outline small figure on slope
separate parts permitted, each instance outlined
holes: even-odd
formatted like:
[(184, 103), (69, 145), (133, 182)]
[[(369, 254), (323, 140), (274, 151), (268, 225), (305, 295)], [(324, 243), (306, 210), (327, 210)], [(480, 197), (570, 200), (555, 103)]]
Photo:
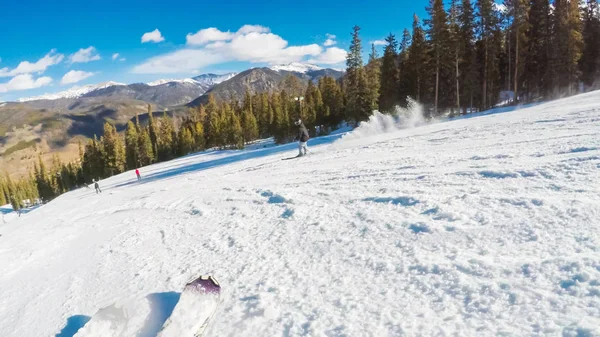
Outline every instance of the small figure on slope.
[(295, 125), (299, 127), (299, 133), (297, 138), (296, 138), (299, 142), (299, 154), (298, 156), (300, 157), (307, 154), (308, 150), (307, 145), (307, 141), (310, 139), (308, 131), (300, 119), (298, 119), (295, 123)]
[(137, 179), (138, 181), (141, 180), (141, 176), (139, 171), (140, 170), (136, 168), (135, 172), (137, 176)]
[(95, 189), (96, 189), (96, 192), (97, 194), (102, 192), (99, 186), (98, 181), (99, 180), (93, 180)]

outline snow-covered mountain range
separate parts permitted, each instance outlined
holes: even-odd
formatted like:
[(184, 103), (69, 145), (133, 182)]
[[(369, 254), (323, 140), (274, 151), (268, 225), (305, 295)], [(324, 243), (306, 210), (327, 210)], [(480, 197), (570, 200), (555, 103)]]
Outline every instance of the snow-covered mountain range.
[[(193, 99), (203, 94), (219, 84), (236, 78), (235, 77), (241, 73), (234, 72), (221, 74), (209, 73), (190, 78), (176, 79), (160, 79), (146, 83), (137, 83), (127, 84), (110, 81), (101, 83), (74, 87), (64, 91), (31, 97), (19, 98), (17, 102), (24, 102), (44, 100), (73, 99), (84, 97), (96, 97), (115, 92), (126, 93), (130, 96), (145, 97), (152, 95), (157, 96), (162, 96), (167, 95), (171, 98), (168, 103), (176, 102), (178, 104), (189, 97)], [(282, 76), (289, 74), (294, 74), (299, 77), (313, 80), (326, 75), (335, 77), (340, 76), (343, 72), (333, 69), (325, 68), (312, 64), (293, 62), (291, 63), (271, 66), (267, 68), (278, 73)], [(182, 95), (181, 100), (174, 99), (177, 95)]]
[(127, 84), (110, 81), (97, 84), (93, 84), (82, 86), (76, 86), (67, 90), (55, 93), (50, 93), (38, 96), (22, 98), (17, 100), (19, 102), (24, 102), (42, 100), (73, 99), (79, 98), (97, 91), (112, 87), (125, 86), (130, 87), (134, 85), (137, 91), (141, 90), (140, 85), (150, 87), (154, 87), (171, 84), (171, 88), (178, 84), (185, 84), (197, 87), (200, 95), (215, 85), (230, 79), (238, 73), (228, 73), (226, 74), (203, 74), (193, 78), (175, 79), (161, 79), (147, 83), (135, 83), (127, 85)]
[(215, 85), (232, 78), (238, 73), (232, 72), (221, 75), (209, 73), (210, 74), (203, 74), (192, 78), (176, 79), (162, 79), (154, 81), (147, 83), (147, 85), (152, 86), (156, 86), (165, 84), (170, 83), (183, 83), (194, 84), (203, 86), (208, 85)]
[(41, 100), (53, 100), (67, 98), (78, 98), (90, 92), (101, 89), (107, 88), (113, 86), (124, 86), (126, 84), (110, 81), (97, 84), (93, 84), (82, 86), (75, 86), (70, 89), (56, 93), (51, 93), (45, 94), (38, 96), (22, 98), (17, 100), (19, 102), (23, 102)]
[(284, 71), (300, 73), (305, 74), (308, 72), (321, 70), (325, 69), (316, 65), (304, 63), (293, 62), (291, 63), (285, 64), (272, 66), (269, 68), (275, 71)]

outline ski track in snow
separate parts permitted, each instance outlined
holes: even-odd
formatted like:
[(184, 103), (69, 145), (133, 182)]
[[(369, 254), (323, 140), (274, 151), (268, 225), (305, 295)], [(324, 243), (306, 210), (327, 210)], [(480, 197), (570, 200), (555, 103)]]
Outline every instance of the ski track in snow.
[(600, 91), (515, 111), (437, 123), (376, 135), (344, 138), (311, 147), (312, 156), (281, 162), (297, 151), (294, 144), (270, 156), (260, 156), (260, 148), (235, 161), (236, 151), (193, 155), (141, 169), (145, 181), (137, 183), (132, 171), (101, 181), (102, 195), (83, 188), (63, 195), (52, 202), (0, 227), (0, 336), (58, 336), (76, 317), (91, 316), (116, 302), (182, 290), (185, 283), (201, 274), (212, 274), (221, 282), (223, 302), (207, 333), (211, 336), (600, 336)]

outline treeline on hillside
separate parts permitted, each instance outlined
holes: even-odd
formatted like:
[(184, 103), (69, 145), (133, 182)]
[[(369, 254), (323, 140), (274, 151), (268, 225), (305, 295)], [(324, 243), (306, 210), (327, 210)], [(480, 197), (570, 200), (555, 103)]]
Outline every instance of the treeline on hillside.
[[(124, 136), (117, 133), (115, 127), (107, 123), (100, 139), (94, 138), (80, 152), (79, 161), (62, 165), (56, 158), (51, 169), (47, 170), (41, 161), (28, 177), (14, 183), (5, 177), (1, 182), (0, 202), (15, 201), (12, 206), (19, 207), (19, 199), (39, 196), (46, 200), (87, 182), (208, 148), (243, 148), (246, 143), (255, 139), (273, 136), (277, 143), (284, 143), (293, 139), (297, 131), (292, 122), (300, 117), (313, 135), (327, 133), (344, 121), (354, 124), (368, 119), (374, 109), (393, 114), (398, 106), (405, 107), (410, 97), (424, 106), (429, 118), (447, 112), (454, 114), (488, 109), (503, 99), (510, 105), (566, 96), (600, 87), (600, 16), (597, 0), (507, 0), (500, 6), (491, 0), (452, 0), (446, 8), (442, 0), (431, 0), (427, 8), (428, 18), (421, 20), (414, 14), (412, 29), (405, 29), (399, 38), (390, 32), (381, 58), (373, 44), (366, 65), (362, 58), (363, 49), (358, 25), (352, 28), (352, 40), (347, 57), (345, 75), (339, 82), (330, 77), (321, 78), (318, 83), (305, 83), (293, 76), (286, 77), (280, 90), (272, 93), (246, 93), (242, 101), (217, 102), (211, 95), (207, 104), (191, 109), (185, 118), (175, 120), (164, 113), (162, 117), (154, 117), (149, 107), (149, 123), (144, 126), (137, 122), (129, 122)], [(513, 93), (501, 98), (501, 93)]]
[[(368, 62), (364, 67), (361, 58), (360, 27), (354, 27), (352, 43), (348, 57), (348, 66), (344, 93), (347, 101), (347, 114), (359, 120), (367, 119), (375, 105), (381, 112), (393, 112), (396, 105), (405, 105), (408, 96), (425, 105), (430, 117), (446, 112), (462, 113), (490, 108), (502, 100), (512, 104), (551, 99), (600, 88), (600, 16), (597, 0), (555, 0), (551, 3), (547, 0), (505, 0), (501, 6), (490, 0), (452, 0), (446, 8), (442, 0), (430, 0), (427, 10), (429, 17), (422, 21), (415, 15), (413, 19), (412, 32), (405, 28), (400, 38), (391, 33), (387, 36), (383, 57), (377, 57), (374, 45)], [(504, 98), (500, 93), (511, 93)]]

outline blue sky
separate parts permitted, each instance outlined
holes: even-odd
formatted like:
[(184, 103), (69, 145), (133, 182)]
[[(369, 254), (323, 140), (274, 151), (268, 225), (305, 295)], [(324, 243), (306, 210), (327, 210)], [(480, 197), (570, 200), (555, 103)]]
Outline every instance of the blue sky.
[(411, 27), (413, 12), (423, 18), (427, 1), (343, 1), (339, 0), (291, 2), (265, 1), (261, 2), (233, 1), (120, 1), (86, 2), (78, 0), (47, 1), (35, 0), (31, 1), (0, 1), (0, 8), (0, 47), (0, 102), (65, 90), (75, 86), (110, 81), (126, 83), (145, 82), (163, 78), (183, 78), (207, 72), (221, 73), (242, 70), (253, 67), (297, 61), (306, 61), (335, 68), (344, 68), (344, 52), (348, 49), (352, 25), (359, 24), (366, 58), (370, 41), (381, 40), (390, 32), (400, 36), (403, 29)]

